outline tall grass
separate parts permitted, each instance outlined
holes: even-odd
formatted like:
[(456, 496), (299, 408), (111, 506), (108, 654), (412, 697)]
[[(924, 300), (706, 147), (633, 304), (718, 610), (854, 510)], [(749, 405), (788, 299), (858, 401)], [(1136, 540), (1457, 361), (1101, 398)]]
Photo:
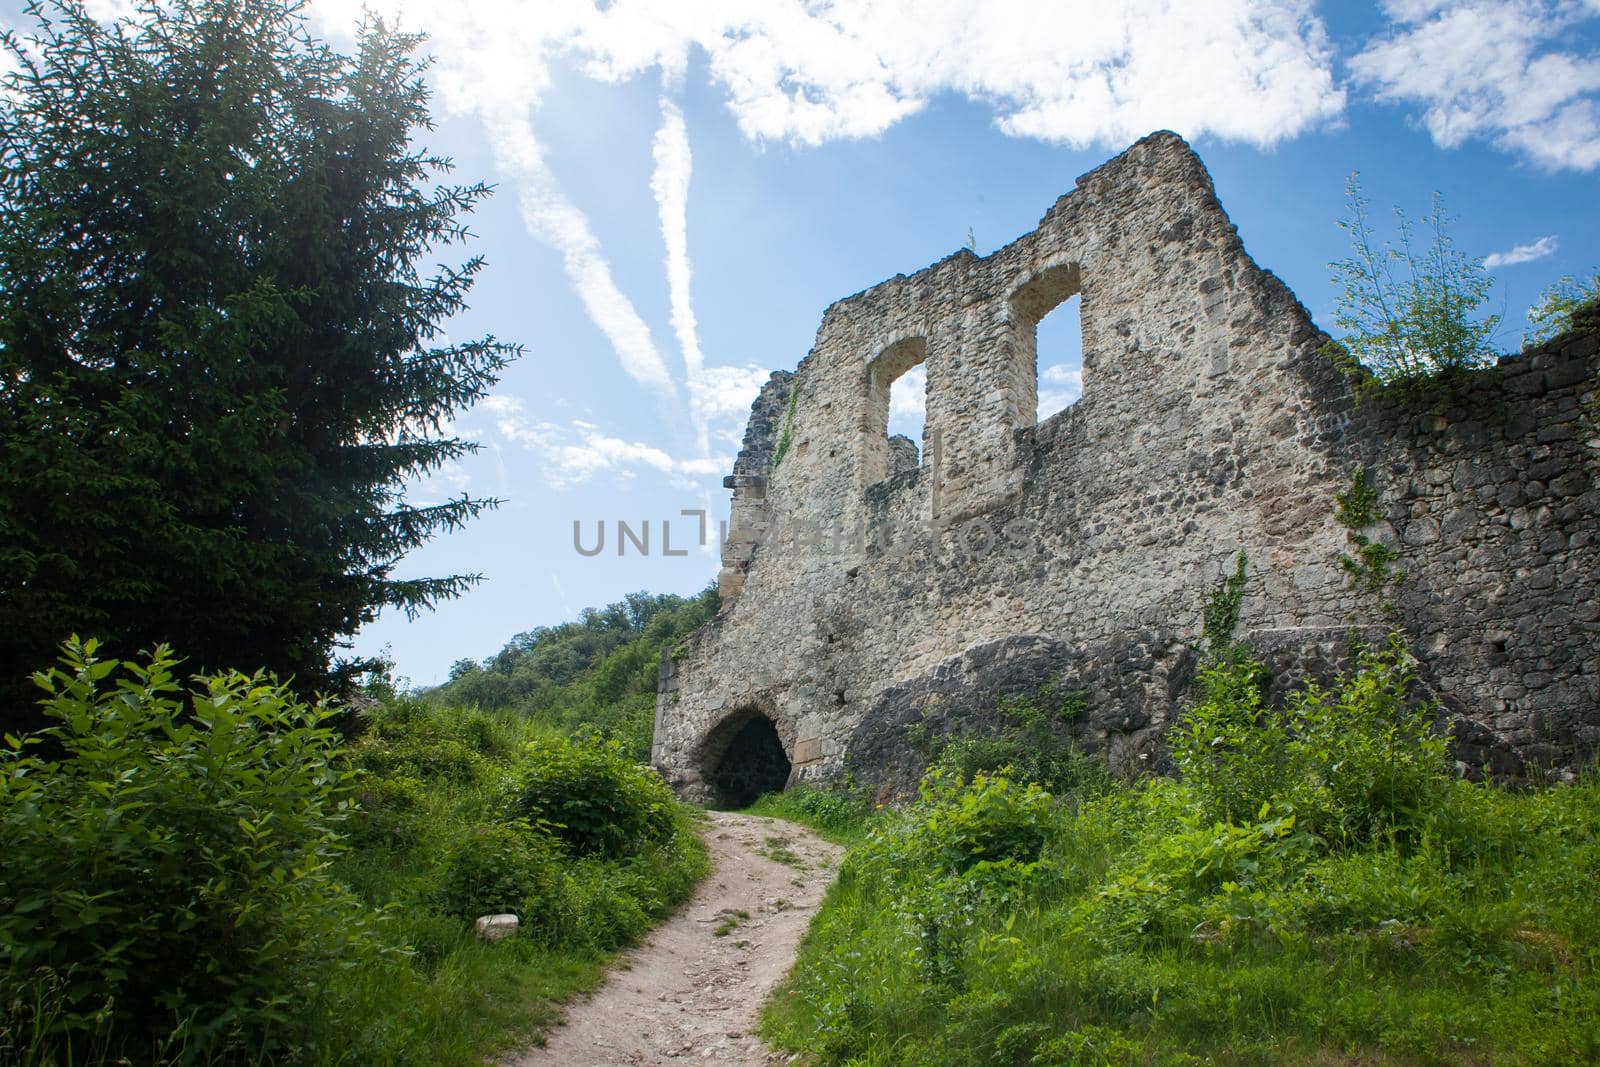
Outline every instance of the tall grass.
[(813, 925), (793, 974), (764, 1013), (763, 1032), (778, 1045), (836, 1064), (980, 1064), (1579, 1063), (1600, 1058), (1600, 778), (1543, 791), (1513, 792), (1454, 779), (1436, 743), (1415, 725), (1425, 710), (1408, 701), (1408, 661), (1399, 648), (1379, 648), (1335, 687), (1302, 693), (1281, 717), (1258, 706), (1249, 685), (1259, 668), (1244, 658), (1218, 660), (1199, 705), (1176, 735), (1185, 780), (1149, 779), (1067, 797), (999, 775), (932, 773), (912, 808), (873, 815)]

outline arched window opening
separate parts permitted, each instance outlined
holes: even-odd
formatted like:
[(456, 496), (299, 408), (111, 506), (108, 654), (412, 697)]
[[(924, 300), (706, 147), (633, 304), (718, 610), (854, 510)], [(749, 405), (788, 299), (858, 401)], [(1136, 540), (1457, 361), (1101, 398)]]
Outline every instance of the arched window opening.
[(784, 790), (792, 767), (773, 722), (764, 715), (756, 714), (737, 728), (716, 760), (709, 780), (715, 792), (717, 806), (740, 808), (750, 805), (763, 794)]
[(926, 367), (919, 364), (891, 383), (886, 433), (889, 446), (889, 475), (919, 466), (921, 461), (921, 446), (925, 425)]
[(1076, 263), (1048, 268), (1027, 281), (1010, 299), (1015, 327), (1016, 425), (1022, 427), (1041, 421), (1074, 404), (1082, 393), (1082, 362), (1080, 272)]
[(1036, 335), (1036, 354), (1038, 377), (1037, 421), (1041, 422), (1076, 402), (1082, 394), (1081, 296), (1076, 293), (1047, 314), (1038, 324)]
[(927, 348), (923, 338), (910, 338), (892, 345), (877, 356), (868, 366), (866, 412), (863, 449), (864, 482), (869, 485), (904, 470), (917, 468), (921, 461), (921, 443), (924, 435), (926, 382), (925, 364)]

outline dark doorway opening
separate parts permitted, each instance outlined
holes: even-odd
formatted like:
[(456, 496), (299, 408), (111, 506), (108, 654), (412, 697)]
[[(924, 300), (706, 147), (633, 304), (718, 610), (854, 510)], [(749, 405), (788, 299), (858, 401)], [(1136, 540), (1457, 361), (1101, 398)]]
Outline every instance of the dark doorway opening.
[(722, 806), (738, 808), (748, 806), (764, 793), (780, 791), (786, 786), (791, 769), (791, 765), (773, 723), (763, 715), (755, 715), (734, 734), (717, 765), (711, 780)]

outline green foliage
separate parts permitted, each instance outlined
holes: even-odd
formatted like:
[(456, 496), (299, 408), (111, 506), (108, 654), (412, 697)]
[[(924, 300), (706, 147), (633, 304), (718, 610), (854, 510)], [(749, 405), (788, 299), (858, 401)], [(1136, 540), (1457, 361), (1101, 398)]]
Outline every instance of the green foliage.
[(423, 695), (425, 700), (439, 706), (475, 706), (486, 709), (511, 709), (564, 733), (589, 732), (603, 739), (619, 741), (630, 756), (641, 761), (649, 756), (661, 655), (715, 615), (718, 604), (714, 585), (693, 598), (635, 593), (602, 609), (585, 609), (578, 621), (517, 634), (499, 653), (480, 664), (463, 660), (452, 667), (448, 683)]
[(1444, 739), (1433, 734), (1434, 708), (1414, 696), (1414, 662), (1397, 634), (1384, 647), (1358, 649), (1355, 670), (1326, 690), (1313, 684), (1293, 694), (1280, 714), (1263, 706), (1261, 692), (1264, 668), (1244, 655), (1201, 669), (1201, 701), (1181, 715), (1170, 736), (1174, 760), (1189, 787), (1198, 810), (1208, 821), (1245, 822), (1271, 806), (1298, 817), (1301, 827), (1340, 845), (1394, 836), (1415, 837), (1448, 779)]
[(1202, 666), (1197, 677), (1200, 699), (1183, 713), (1168, 735), (1173, 761), (1185, 782), (1190, 785), (1206, 819), (1227, 821), (1249, 819), (1276, 794), (1288, 768), (1290, 739), (1287, 722), (1264, 705), (1262, 691), (1265, 680), (1261, 666), (1246, 654), (1233, 654)]
[(1336, 504), (1335, 517), (1340, 524), (1351, 530), (1359, 530), (1370, 526), (1382, 518), (1377, 508), (1378, 495), (1376, 489), (1370, 481), (1365, 468), (1358, 468), (1352, 477), (1350, 489), (1336, 493)]
[(546, 907), (560, 876), (560, 851), (549, 836), (522, 822), (479, 824), (449, 844), (441, 865), (438, 894), (439, 905), (445, 914), (468, 920), (487, 914), (512, 913), (534, 917)]
[(1448, 231), (1450, 221), (1440, 196), (1435, 193), (1430, 212), (1420, 220), (1427, 236), (1423, 247), (1416, 246), (1412, 224), (1397, 207), (1398, 244), (1379, 245), (1370, 219), (1370, 203), (1362, 193), (1358, 175), (1352, 174), (1347, 183), (1349, 217), (1338, 224), (1350, 234), (1351, 256), (1328, 264), (1340, 293), (1334, 324), (1343, 333), (1338, 342), (1330, 342), (1329, 353), (1364, 384), (1415, 392), (1446, 376), (1491, 364), (1497, 356), (1490, 342), (1500, 321), (1497, 315), (1480, 315), (1493, 283), (1481, 261), (1458, 252)]
[(910, 853), (937, 867), (956, 873), (964, 872), (981, 863), (1032, 863), (1038, 859), (1044, 840), (1043, 822), (1050, 805), (1050, 796), (1037, 786), (1017, 784), (1005, 778), (976, 777), (969, 782), (949, 776), (935, 768), (921, 784), (918, 812), (922, 818), (907, 839)]
[[(765, 1010), (762, 1028), (770, 1040), (827, 1064), (917, 1065), (1133, 1063), (1591, 1063), (1600, 1053), (1600, 906), (1591, 887), (1600, 870), (1600, 776), (1549, 791), (1513, 793), (1454, 779), (1406, 693), (1410, 667), (1402, 648), (1369, 649), (1337, 686), (1295, 694), (1283, 721), (1268, 724), (1259, 717), (1259, 670), (1234, 651), (1209, 666), (1211, 713), (1235, 738), (1216, 745), (1203, 730), (1189, 744), (1193, 775), (1116, 784), (1070, 804), (995, 778), (962, 783), (934, 774), (917, 805), (872, 814), (865, 841), (849, 854), (785, 986)], [(1213, 773), (1219, 755), (1233, 771)], [(1243, 767), (1248, 751), (1264, 766)]]
[(1231, 648), (1240, 617), (1244, 595), (1248, 583), (1247, 570), (1248, 557), (1242, 549), (1236, 558), (1234, 573), (1222, 576), (1202, 607), (1202, 643), (1208, 656), (1214, 658)]
[(828, 839), (840, 843), (852, 844), (863, 838), (873, 812), (872, 804), (863, 793), (843, 787), (819, 788), (801, 783), (777, 793), (765, 794), (747, 810), (752, 814), (789, 820), (810, 827)]
[(270, 1057), (301, 1046), (338, 1006), (328, 986), (342, 968), (387, 965), (374, 917), (331, 876), (330, 865), (339, 855), (347, 775), (337, 768), (328, 708), (303, 706), (268, 678), (230, 673), (201, 678), (187, 694), (174, 678), (176, 660), (163, 646), (146, 665), (97, 659), (98, 642), (73, 640), (59, 667), (38, 676), (51, 726), (35, 737), (9, 737), (0, 763), (0, 970), (9, 1000), (21, 989), (49, 994), (51, 1018), (40, 1020), (38, 1004), (6, 1007), (7, 1027), (44, 1024), (33, 1053), (61, 1056), (98, 1054), (187, 1061), (216, 1058), (229, 1049)]
[(1399, 634), (1393, 634), (1385, 647), (1358, 649), (1356, 669), (1327, 690), (1313, 684), (1294, 694), (1287, 707), (1293, 735), (1287, 750), (1292, 779), (1279, 787), (1278, 796), (1289, 796), (1305, 825), (1333, 843), (1366, 842), (1386, 838), (1413, 840), (1420, 836), (1445, 792), (1450, 775), (1446, 739), (1434, 730), (1438, 709), (1415, 695), (1415, 663)]
[(1348, 530), (1347, 537), (1354, 549), (1354, 553), (1340, 553), (1339, 562), (1353, 588), (1377, 598), (1381, 610), (1392, 615), (1397, 609), (1387, 592), (1405, 580), (1406, 574), (1393, 568), (1400, 557), (1398, 550), (1371, 539), (1364, 531), (1383, 518), (1377, 507), (1378, 495), (1364, 468), (1357, 468), (1349, 490), (1336, 493), (1335, 519)]
[(1587, 305), (1600, 312), (1600, 270), (1595, 270), (1589, 278), (1581, 282), (1569, 275), (1560, 278), (1541, 293), (1538, 301), (1527, 311), (1528, 327), (1523, 336), (1523, 348), (1535, 347), (1572, 329), (1574, 324), (1574, 312)]
[(578, 854), (626, 855), (644, 845), (660, 840), (673, 831), (675, 802), (670, 790), (655, 772), (630, 760), (617, 743), (575, 742), (552, 736), (528, 743), (527, 765), (512, 789), (512, 807), (520, 816), (546, 824)]
[[(0, 448), (0, 677), (11, 686), (50, 661), (55, 644), (71, 631), (103, 633), (117, 655), (164, 642), (183, 649), (198, 669), (262, 664), (306, 694), (340, 680), (329, 664), (340, 640), (389, 604), (411, 612), (458, 593), (477, 577), (395, 578), (396, 562), (439, 531), (456, 528), (495, 502), (465, 497), (424, 507), (405, 501), (405, 485), (474, 449), (441, 429), (485, 393), (518, 350), (491, 338), (451, 344), (440, 325), (461, 309), (483, 261), (437, 266), (439, 254), (468, 237), (463, 219), (489, 192), (483, 184), (437, 184), (450, 162), (409, 143), (430, 121), (416, 38), (369, 20), (348, 57), (310, 36), (303, 6), (290, 0), (152, 0), (116, 26), (99, 23), (78, 0), (48, 0), (30, 8), (29, 40), (5, 34), (12, 64), (0, 105)], [(25, 692), (2, 693), (7, 714), (28, 711)]]
[[(705, 850), (657, 777), (623, 758), (615, 744), (563, 739), (519, 716), (438, 707), (390, 695), (356, 719), (357, 736), (345, 739), (327, 727), (331, 709), (300, 704), (268, 678), (226, 674), (197, 679), (193, 694), (179, 690), (165, 649), (147, 666), (96, 660), (94, 642), (70, 645), (64, 667), (45, 676), (51, 731), (7, 741), (0, 762), (0, 1062), (260, 1062), (476, 1064), (556, 1017), (551, 1004), (599, 983), (606, 954), (636, 939), (686, 897), (707, 870)], [(521, 816), (512, 784), (552, 784), (563, 803), (584, 788), (605, 799), (612, 822), (586, 831), (605, 848), (582, 852), (561, 825)], [(473, 938), (475, 917), (504, 910), (521, 917), (521, 936), (491, 946)]]
[(1000, 722), (993, 730), (930, 738), (917, 729), (910, 738), (915, 746), (925, 748), (930, 756), (930, 767), (948, 778), (970, 781), (979, 776), (999, 776), (1034, 785), (1057, 795), (1093, 792), (1103, 787), (1109, 776), (1104, 763), (1079, 751), (1069, 733), (1071, 725), (1087, 710), (1084, 692), (1064, 689), (1059, 678), (1053, 678), (1029, 694), (998, 697), (995, 707)]
[(791, 445), (794, 431), (794, 419), (799, 392), (798, 383), (791, 383), (790, 394), (778, 440), (775, 446), (772, 461), (772, 470), (776, 470), (786, 455)]

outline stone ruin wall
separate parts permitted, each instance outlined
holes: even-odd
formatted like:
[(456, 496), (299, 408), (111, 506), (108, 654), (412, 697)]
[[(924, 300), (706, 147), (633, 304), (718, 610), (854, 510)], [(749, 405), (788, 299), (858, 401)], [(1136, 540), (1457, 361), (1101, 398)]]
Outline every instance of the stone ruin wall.
[[(1202, 599), (1244, 549), (1251, 579), (1239, 630), (1286, 679), (1336, 665), (1351, 631), (1389, 626), (1371, 595), (1354, 591), (1337, 561), (1351, 546), (1334, 516), (1335, 496), (1364, 468), (1379, 491), (1384, 521), (1367, 533), (1401, 549), (1398, 613), (1428, 682), (1455, 720), (1456, 754), (1469, 767), (1516, 774), (1526, 762), (1569, 767), (1600, 747), (1600, 429), (1596, 428), (1597, 324), (1478, 374), (1429, 409), (1363, 400), (1318, 348), (1326, 340), (1286, 285), (1253, 263), (1218, 201), (1205, 167), (1178, 136), (1155, 134), (1084, 177), (1029, 233), (986, 258), (965, 251), (836, 303), (825, 312), (815, 346), (794, 373), (775, 373), (757, 401), (735, 473), (719, 616), (664, 661), (652, 760), (684, 797), (717, 803), (713, 778), (732, 737), (758, 715), (771, 720), (792, 767), (790, 782), (850, 775), (889, 794), (914, 784), (926, 757), (911, 738), (992, 726), (997, 695), (1029, 693), (1051, 678), (1087, 699), (1072, 735), (1119, 770), (1163, 765), (1162, 734), (1190, 690)], [(1082, 399), (1036, 426), (1035, 324), (1073, 294), (1081, 295)], [(918, 362), (927, 366), (926, 431), (919, 466), (885, 436), (889, 383)]]

